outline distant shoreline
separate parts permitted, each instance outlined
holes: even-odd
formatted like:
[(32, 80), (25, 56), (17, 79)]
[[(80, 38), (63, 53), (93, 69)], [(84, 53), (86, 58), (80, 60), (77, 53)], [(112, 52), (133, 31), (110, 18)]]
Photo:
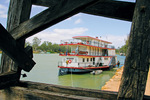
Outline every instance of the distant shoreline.
[[(33, 54), (60, 54), (58, 53), (49, 53), (51, 52), (43, 53), (37, 52), (33, 52)], [(2, 51), (0, 51), (0, 54), (2, 54)]]

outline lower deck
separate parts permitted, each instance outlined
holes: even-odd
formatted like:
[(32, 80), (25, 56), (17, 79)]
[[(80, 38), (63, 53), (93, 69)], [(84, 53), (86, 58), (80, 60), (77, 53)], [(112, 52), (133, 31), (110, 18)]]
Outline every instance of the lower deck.
[(118, 57), (114, 56), (109, 57), (111, 56), (97, 57), (86, 57), (82, 56), (84, 57), (72, 56), (65, 56), (61, 59), (63, 60), (59, 62), (58, 65), (59, 68), (64, 68), (79, 69), (95, 69), (108, 68), (110, 66), (115, 66), (116, 64), (117, 58)]

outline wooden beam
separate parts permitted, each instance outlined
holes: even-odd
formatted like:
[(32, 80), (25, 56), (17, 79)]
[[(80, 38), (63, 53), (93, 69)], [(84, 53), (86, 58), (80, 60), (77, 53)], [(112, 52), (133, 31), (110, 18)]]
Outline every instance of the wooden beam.
[[(111, 0), (99, 0), (99, 2), (81, 11), (81, 12), (94, 15), (102, 16), (106, 17), (119, 19), (121, 20), (132, 21), (133, 14), (135, 5), (135, 3), (128, 2), (124, 2)], [(32, 0), (32, 3), (35, 5), (50, 7), (54, 4), (55, 4), (57, 0), (55, 0), (55, 2), (52, 0)]]
[[(100, 98), (104, 98), (101, 100), (105, 99), (103, 100), (116, 100), (117, 96), (117, 92), (105, 91), (92, 89), (80, 88), (75, 87), (77, 88), (67, 86), (63, 86), (51, 84), (47, 84), (34, 82), (26, 81), (19, 81), (21, 82), (17, 85), (20, 87), (23, 87), (29, 90), (34, 90), (34, 89), (38, 90), (56, 93), (66, 94), (68, 95), (81, 96), (97, 98), (99, 100)], [(94, 100), (96, 100), (95, 98)]]
[(137, 0), (136, 3), (133, 19), (131, 31), (129, 39), (129, 44), (127, 54), (125, 61), (125, 65), (121, 81), (121, 83), (118, 95), (118, 99), (121, 100), (143, 100), (143, 96), (144, 96), (147, 79), (147, 77), (149, 69), (150, 48), (150, 1), (148, 0)]
[[(9, 11), (8, 10), (7, 26), (7, 30), (10, 34), (10, 31), (17, 27), (18, 25), (19, 27), (19, 24), (29, 19), (30, 15), (31, 8), (32, 4), (31, 5), (31, 0), (10, 0)], [(12, 71), (12, 70), (18, 72), (18, 66), (15, 66), (15, 63), (4, 53), (2, 53), (1, 64), (0, 69), (0, 73), (6, 73)], [(21, 45), (22, 49), (24, 46), (25, 45)], [(19, 41), (18, 41), (19, 43), (21, 42)]]
[[(13, 71), (1, 74), (0, 75), (0, 89), (2, 89), (12, 86), (16, 85), (19, 81), (20, 75), (20, 70), (17, 71), (19, 72), (15, 72)], [(31, 46), (27, 46), (25, 49), (25, 51), (28, 55), (30, 58), (34, 58), (33, 57), (32, 47)]]
[(107, 1), (100, 2), (90, 7), (89, 7), (86, 9), (82, 11), (84, 13), (96, 15), (101, 16), (112, 18), (123, 20), (128, 21), (132, 21), (133, 14), (135, 5), (135, 3), (128, 2), (124, 2), (109, 0), (105, 0)]
[(17, 43), (11, 35), (6, 31), (4, 27), (0, 24), (0, 47), (3, 51), (4, 52), (12, 59), (14, 60), (17, 65), (18, 63), (18, 66), (24, 70), (29, 72), (33, 67), (35, 64), (35, 63), (32, 59), (32, 58), (28, 56), (20, 46), (19, 43)]
[(82, 10), (86, 8), (86, 7), (91, 5), (97, 2), (99, 0), (60, 0), (62, 1), (58, 0), (57, 1), (53, 1), (56, 3), (44, 11), (27, 21), (23, 23), (18, 27), (12, 31), (11, 32), (12, 35), (15, 39), (26, 38), (34, 34), (47, 28), (73, 15), (80, 12)]

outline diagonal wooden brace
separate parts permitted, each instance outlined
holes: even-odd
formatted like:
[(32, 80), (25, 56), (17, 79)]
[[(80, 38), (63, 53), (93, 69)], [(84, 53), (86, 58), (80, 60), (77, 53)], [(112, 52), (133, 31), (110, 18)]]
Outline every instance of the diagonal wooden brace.
[(16, 41), (11, 35), (12, 34), (9, 34), (5, 28), (0, 24), (0, 49), (2, 49), (2, 51), (6, 53), (17, 65), (25, 71), (29, 72), (33, 67), (35, 64), (35, 63), (32, 59), (32, 58), (28, 56), (28, 55), (24, 50), (24, 49), (20, 47), (19, 43), (17, 42)]

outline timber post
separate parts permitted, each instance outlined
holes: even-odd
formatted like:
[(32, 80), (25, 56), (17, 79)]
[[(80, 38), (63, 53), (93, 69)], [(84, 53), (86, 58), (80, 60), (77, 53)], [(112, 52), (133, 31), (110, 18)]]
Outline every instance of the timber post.
[(137, 0), (136, 3), (133, 19), (131, 31), (129, 39), (129, 45), (127, 54), (125, 62), (125, 65), (121, 81), (121, 83), (118, 95), (118, 100), (143, 100), (143, 98), (145, 90), (149, 68), (149, 61), (150, 55), (149, 57), (150, 51), (150, 1), (148, 0)]
[[(15, 28), (21, 24), (19, 23), (21, 23), (29, 19), (31, 10), (32, 3), (31, 5), (31, 0), (10, 0), (9, 10), (8, 12), (7, 27), (7, 31), (9, 32), (13, 30)], [(2, 53), (1, 63), (0, 70), (0, 74), (2, 75), (1, 78), (3, 80), (4, 79), (8, 81), (4, 82), (5, 84), (5, 86), (13, 85), (17, 83), (19, 81), (21, 72), (21, 69), (16, 66), (16, 64), (12, 61), (13, 60), (4, 53)], [(20, 47), (24, 48), (25, 39), (21, 39), (16, 41), (19, 42), (21, 44)], [(5, 76), (5, 73), (7, 77), (8, 76), (7, 80), (6, 78), (2, 76)], [(1, 83), (0, 81), (0, 86), (3, 85), (3, 81)]]

